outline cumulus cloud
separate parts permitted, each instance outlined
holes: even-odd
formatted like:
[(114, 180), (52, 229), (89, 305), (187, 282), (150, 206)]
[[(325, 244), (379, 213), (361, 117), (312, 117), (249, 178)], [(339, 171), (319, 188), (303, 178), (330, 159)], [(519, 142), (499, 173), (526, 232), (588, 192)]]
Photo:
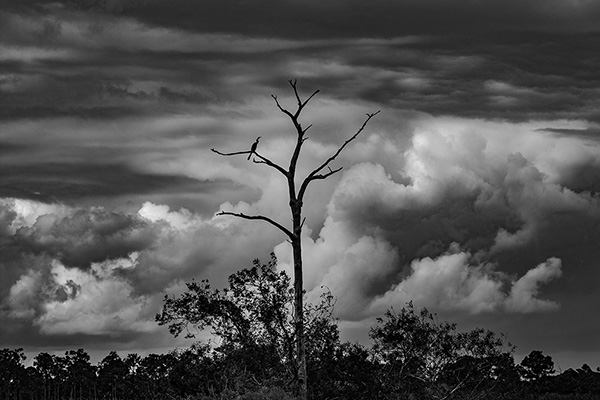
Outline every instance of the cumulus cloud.
[(178, 211), (170, 211), (170, 206), (154, 204), (150, 202), (145, 202), (138, 212), (139, 215), (153, 222), (160, 221), (165, 221), (173, 228), (181, 230), (189, 228), (200, 221), (194, 219), (194, 217), (190, 211), (183, 208)]
[[(204, 218), (183, 208), (172, 212), (169, 206), (145, 202), (136, 214), (112, 211), (97, 207), (86, 208), (44, 204), (29, 200), (4, 199), (2, 203), (2, 234), (0, 238), (3, 249), (0, 265), (3, 277), (0, 293), (1, 316), (15, 322), (28, 323), (39, 330), (39, 334), (52, 336), (91, 335), (117, 338), (136, 333), (153, 333), (158, 328), (154, 321), (154, 314), (159, 311), (164, 293), (184, 290), (183, 282), (199, 277), (211, 279), (217, 285), (224, 284), (227, 275), (250, 264), (252, 259), (262, 254), (266, 255), (280, 237), (277, 231), (270, 231), (263, 226), (252, 224), (232, 218), (220, 217)], [(260, 212), (260, 205), (241, 205), (231, 207), (248, 207)]]
[[(308, 294), (309, 301), (317, 302), (319, 296), (324, 289), (330, 290), (333, 295), (337, 297), (336, 311), (340, 317), (350, 320), (355, 320), (363, 318), (374, 295), (383, 287), (389, 287), (389, 277), (395, 275), (399, 260), (399, 256), (395, 248), (383, 238), (376, 238), (369, 236), (363, 236), (349, 246), (342, 246), (338, 247), (331, 241), (320, 240), (313, 242), (308, 238), (304, 241), (310, 243), (304, 249), (304, 261), (307, 287), (313, 288)], [(285, 260), (289, 259), (289, 246), (281, 245), (275, 248), (277, 256)], [(291, 275), (291, 265), (284, 262), (279, 266)]]
[[(555, 310), (559, 303), (541, 298), (541, 285), (562, 275), (562, 257), (568, 257), (569, 275), (577, 274), (576, 268), (587, 268), (555, 245), (557, 238), (579, 235), (589, 220), (600, 221), (600, 201), (588, 192), (576, 192), (565, 186), (558, 173), (573, 160), (560, 151), (555, 139), (537, 131), (542, 123), (511, 124), (453, 119), (425, 119), (416, 125), (408, 148), (384, 166), (373, 162), (354, 165), (345, 173), (337, 184), (327, 207), (323, 226), (317, 234), (307, 230), (303, 239), (306, 280), (310, 295), (316, 295), (322, 285), (333, 288), (339, 297), (337, 307), (342, 318), (353, 319), (379, 313), (389, 305), (401, 305), (410, 300), (439, 309), (467, 311), (471, 313), (496, 312), (525, 313)], [(563, 138), (564, 145), (574, 149), (571, 154), (592, 153), (600, 157), (600, 148), (572, 138)], [(283, 243), (275, 248), (283, 269), (291, 269), (291, 253), (287, 244)], [(574, 222), (567, 227), (564, 223), (564, 215), (581, 224)], [(366, 256), (357, 257), (357, 248)]]
[(538, 310), (555, 310), (559, 305), (555, 302), (536, 298), (540, 285), (558, 277), (562, 276), (561, 264), (561, 260), (556, 258), (550, 258), (545, 262), (530, 270), (522, 277), (512, 284), (510, 294), (506, 301), (506, 306), (508, 310), (518, 312), (530, 312)]
[[(374, 301), (372, 305), (374, 311), (382, 312), (387, 306), (402, 306), (410, 300), (421, 306), (444, 310), (459, 310), (475, 313), (498, 311), (525, 313), (554, 310), (558, 307), (558, 303), (537, 298), (540, 284), (561, 276), (561, 261), (553, 257), (546, 262), (532, 269), (516, 281), (511, 281), (507, 275), (496, 270), (496, 266), (488, 264), (472, 264), (472, 255), (459, 249), (458, 244), (453, 244), (448, 252), (433, 259), (429, 257), (412, 261), (410, 275), (404, 279), (393, 289)], [(506, 287), (510, 287), (509, 293)]]
[(9, 309), (9, 316), (18, 319), (34, 319), (36, 312), (35, 306), (36, 307), (38, 303), (37, 299), (43, 283), (42, 279), (42, 275), (39, 271), (29, 270), (26, 274), (22, 275), (10, 288), (7, 301)]
[(75, 269), (68, 269), (58, 262), (53, 262), (50, 270), (52, 278), (48, 290), (54, 291), (53, 296), (49, 296), (42, 305), (42, 314), (34, 322), (43, 334), (71, 334), (80, 333), (92, 335), (110, 335), (128, 332), (148, 332), (156, 330), (157, 326), (152, 319), (154, 309), (148, 309), (149, 305), (154, 305), (150, 298), (143, 296), (134, 296), (132, 286), (111, 272), (116, 269), (131, 268), (136, 257), (126, 259), (119, 259), (101, 263), (94, 263), (89, 271), (83, 271)]
[(15, 234), (18, 229), (25, 227), (32, 228), (39, 217), (46, 215), (55, 215), (60, 218), (65, 217), (69, 209), (63, 205), (43, 203), (40, 202), (11, 198), (0, 199), (0, 205), (3, 215), (10, 216), (8, 227), (10, 234)]
[(131, 332), (147, 332), (155, 330), (156, 326), (152, 321), (154, 301), (150, 296), (134, 296), (132, 286), (115, 272), (120, 269), (133, 268), (137, 254), (133, 254), (128, 258), (118, 259), (92, 264), (89, 270), (68, 268), (57, 260), (51, 260), (45, 265), (48, 269), (30, 269), (17, 280), (11, 287), (5, 302), (9, 309), (9, 317), (19, 320), (29, 320), (39, 327), (42, 334), (68, 334), (113, 335)]
[[(554, 253), (544, 232), (557, 228), (557, 215), (569, 215), (574, 220), (597, 220), (600, 214), (598, 201), (591, 193), (570, 190), (559, 172), (573, 160), (551, 145), (553, 138), (539, 129), (550, 122), (511, 124), (414, 115), (404, 135), (391, 135), (381, 130), (359, 142), (338, 161), (342, 164), (378, 157), (380, 162), (359, 162), (335, 178), (326, 190), (311, 188), (309, 221), (303, 234), (306, 289), (313, 301), (326, 286), (338, 297), (337, 312), (345, 320), (357, 320), (379, 313), (386, 307), (411, 300), (439, 309), (464, 311), (475, 314), (494, 312), (525, 313), (556, 310), (558, 303), (543, 296), (542, 285), (561, 276), (562, 264), (573, 268), (568, 254)], [(98, 316), (93, 329), (108, 334), (124, 333), (129, 322), (135, 331), (148, 332), (152, 311), (159, 309), (159, 293), (181, 291), (183, 281), (196, 277), (210, 278), (219, 286), (228, 274), (247, 265), (249, 260), (275, 249), (281, 268), (291, 270), (290, 244), (281, 243), (281, 232), (267, 224), (251, 222), (230, 217), (202, 216), (182, 208), (173, 210), (167, 205), (146, 201), (134, 213), (111, 211), (98, 207), (85, 208), (10, 199), (2, 201), (2, 229), (4, 240), (14, 249), (12, 262), (22, 265), (26, 256), (35, 261), (36, 268), (15, 268), (5, 284), (3, 305), (11, 310), (12, 318), (33, 320), (44, 333), (62, 334), (78, 332), (92, 334), (84, 325), (69, 321), (68, 315), (81, 315), (81, 321)], [(220, 210), (268, 215), (284, 224), (289, 218), (286, 189), (276, 173), (233, 160), (227, 168), (197, 171), (215, 180), (222, 174), (259, 190), (256, 200), (221, 203)], [(314, 162), (330, 154), (334, 144), (318, 143), (318, 138), (307, 143), (313, 151), (304, 158), (299, 172), (306, 172)], [(273, 138), (261, 146), (263, 152), (276, 160), (291, 141)], [(599, 149), (572, 138), (563, 138), (574, 157), (584, 151), (595, 157)], [(108, 298), (98, 309), (88, 299), (106, 292), (126, 305), (120, 312)], [(509, 263), (504, 256), (517, 250), (527, 253), (522, 260)], [(191, 171), (201, 164), (173, 165)], [(325, 101), (328, 108), (342, 108), (343, 104)], [(285, 121), (273, 119), (268, 123), (281, 127)], [(243, 145), (241, 138), (230, 146)], [(160, 159), (151, 168), (160, 169)], [(535, 245), (537, 260), (530, 250)]]
[(102, 208), (98, 207), (90, 209), (73, 209), (67, 216), (51, 213), (40, 215), (33, 225), (19, 228), (12, 239), (31, 252), (38, 254), (46, 254), (56, 257), (69, 266), (85, 267), (91, 263), (125, 256), (134, 251), (148, 247), (155, 239), (156, 233), (151, 226), (131, 215), (110, 212)]
[(119, 270), (133, 267), (136, 251), (150, 246), (155, 237), (152, 227), (130, 215), (109, 212), (101, 208), (83, 209), (57, 204), (44, 204), (28, 200), (4, 199), (2, 203), (4, 214), (10, 216), (6, 231), (1, 239), (3, 250), (0, 264), (4, 273), (0, 293), (3, 308), (9, 318), (24, 321), (30, 321), (38, 325), (42, 333), (55, 334), (81, 333), (99, 335), (138, 329), (138, 322), (131, 319), (135, 315), (139, 316), (147, 330), (149, 316), (141, 314), (143, 298), (132, 295), (133, 286), (117, 274)]

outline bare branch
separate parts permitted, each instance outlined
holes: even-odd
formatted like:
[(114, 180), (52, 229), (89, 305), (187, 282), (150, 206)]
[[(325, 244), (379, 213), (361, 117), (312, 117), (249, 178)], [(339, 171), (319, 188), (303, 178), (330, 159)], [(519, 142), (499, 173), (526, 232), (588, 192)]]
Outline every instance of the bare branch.
[[(367, 117), (361, 126), (353, 136), (348, 139), (339, 147), (337, 151), (324, 162), (319, 166), (312, 171), (305, 179), (302, 183), (297, 199), (301, 201), (308, 186), (311, 181), (320, 179), (324, 179), (338, 172), (342, 169), (341, 167), (337, 169), (333, 170), (329, 168), (329, 164), (336, 159), (343, 150), (350, 142), (354, 141), (365, 128), (369, 121), (378, 114), (380, 113), (380, 110), (374, 113), (366, 113)], [(330, 172), (323, 174), (319, 174), (320, 171), (327, 167), (328, 167)]]
[(217, 216), (226, 215), (234, 216), (240, 218), (250, 220), (262, 220), (267, 222), (274, 226), (286, 234), (289, 238), (293, 240), (296, 236), (294, 234), (282, 225), (278, 223), (270, 218), (262, 215), (247, 215), (242, 213), (238, 213), (225, 211), (221, 211), (216, 214)]
[(293, 89), (295, 96), (297, 100), (298, 106), (300, 107), (302, 106), (302, 102), (299, 96), (297, 89), (297, 80), (295, 79), (293, 80), (288, 80), (288, 82)]
[(286, 109), (280, 104), (276, 95), (271, 95), (280, 111), (286, 114), (293, 121), (296, 126), (298, 124), (297, 120), (303, 108), (307, 105), (310, 100), (320, 92), (320, 90), (314, 91), (306, 100), (302, 101), (299, 94), (297, 87), (297, 80), (288, 80), (289, 83), (293, 90), (298, 106), (295, 113), (293, 114), (288, 110)]
[(314, 96), (320, 92), (320, 90), (317, 90), (310, 95), (306, 100), (302, 101), (298, 92), (297, 87), (297, 80), (290, 80), (288, 81), (294, 92), (297, 101), (298, 107), (293, 117), (294, 122), (297, 118), (298, 118), (302, 110)]
[(273, 95), (270, 96), (274, 99), (274, 100), (277, 106), (280, 110), (282, 112), (289, 116), (292, 120), (294, 120), (294, 116), (291, 112), (286, 109), (282, 107), (278, 100), (277, 96)]
[(334, 174), (342, 170), (343, 168), (344, 167), (340, 167), (334, 170), (331, 170), (331, 168), (329, 168), (329, 172), (325, 174), (318, 174), (313, 176), (312, 180), (318, 180), (325, 179)]
[(233, 152), (229, 153), (224, 153), (217, 150), (213, 148), (211, 148), (211, 151), (222, 156), (231, 156), (243, 154), (247, 154), (252, 153), (252, 152), (248, 150), (244, 151)]
[(253, 154), (262, 161), (253, 160), (254, 163), (265, 164), (277, 170), (285, 176), (287, 177), (288, 173), (284, 168), (265, 157), (261, 155), (255, 151), (254, 152), (250, 151), (241, 151), (237, 152), (225, 153), (219, 151), (211, 147), (211, 151), (222, 156), (231, 156), (245, 154)]
[(287, 177), (288, 173), (284, 168), (277, 164), (273, 162), (269, 159), (263, 156), (256, 152), (254, 152), (254, 155), (260, 159), (260, 161), (253, 160), (254, 163), (261, 164), (265, 164), (277, 170)]
[(303, 107), (316, 95), (321, 91), (319, 90), (317, 90), (311, 94), (302, 104), (301, 106)]

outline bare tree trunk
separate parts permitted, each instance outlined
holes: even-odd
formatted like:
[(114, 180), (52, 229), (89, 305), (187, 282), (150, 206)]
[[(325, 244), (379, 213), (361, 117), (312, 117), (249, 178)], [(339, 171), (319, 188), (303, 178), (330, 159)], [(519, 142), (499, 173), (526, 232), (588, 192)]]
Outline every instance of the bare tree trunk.
[(293, 220), (295, 237), (291, 242), (293, 250), (294, 270), (295, 317), (295, 332), (297, 367), (297, 394), (300, 399), (307, 399), (307, 373), (306, 350), (306, 342), (304, 332), (304, 312), (303, 299), (304, 295), (303, 282), (302, 248), (301, 243), (301, 232), (302, 228), (301, 219), (301, 204), (297, 204), (296, 207), (292, 206)]
[(294, 275), (294, 313), (295, 333), (294, 337), (295, 345), (295, 393), (301, 400), (306, 400), (308, 395), (307, 384), (306, 342), (305, 333), (303, 295), (304, 297), (303, 278), (302, 249), (301, 235), (304, 222), (302, 215), (303, 198), (310, 183), (316, 180), (323, 180), (342, 170), (342, 167), (331, 170), (330, 163), (335, 160), (346, 146), (358, 137), (368, 123), (379, 111), (369, 114), (357, 132), (343, 143), (336, 152), (306, 176), (297, 191), (295, 180), (296, 176), (296, 168), (303, 143), (309, 138), (304, 135), (312, 125), (310, 125), (304, 129), (299, 121), (300, 114), (307, 104), (319, 91), (314, 91), (306, 100), (301, 99), (297, 89), (297, 81), (289, 81), (297, 101), (297, 108), (293, 113), (281, 106), (276, 96), (272, 96), (279, 110), (290, 118), (296, 131), (297, 141), (287, 169), (256, 152), (260, 137), (256, 139), (250, 149), (231, 153), (224, 153), (214, 149), (212, 151), (222, 156), (248, 155), (248, 161), (254, 156), (253, 163), (264, 164), (278, 171), (286, 178), (289, 192), (289, 204), (292, 217), (292, 230), (264, 215), (248, 215), (241, 213), (225, 211), (221, 211), (216, 215), (229, 215), (250, 220), (261, 220), (269, 223), (284, 233), (288, 237), (293, 249)]

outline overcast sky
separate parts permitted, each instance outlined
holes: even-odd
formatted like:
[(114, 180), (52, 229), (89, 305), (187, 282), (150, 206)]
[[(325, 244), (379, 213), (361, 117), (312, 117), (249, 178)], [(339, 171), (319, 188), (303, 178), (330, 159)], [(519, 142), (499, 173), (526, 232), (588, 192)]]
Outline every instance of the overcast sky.
[(409, 299), (468, 329), (480, 326), (505, 334), (517, 347), (517, 359), (535, 348), (553, 356), (559, 367), (600, 366), (600, 3), (592, 0), (295, 0), (220, 1), (164, 0), (78, 0), (64, 1), (0, 0), (0, 347), (23, 347), (32, 354), (82, 347), (103, 356), (111, 350), (159, 352), (190, 343), (174, 339), (153, 321), (166, 293), (180, 293), (186, 280), (208, 278), (221, 287), (228, 275), (275, 251), (283, 268), (289, 268), (292, 252), (281, 233), (265, 223), (213, 216), (220, 210), (262, 213), (285, 224), (290, 220), (285, 184), (275, 170), (235, 157), (220, 158), (211, 149), (243, 151), (260, 135), (260, 153), (285, 164), (294, 143), (294, 129), (273, 103), (271, 93), (290, 109), (296, 104), (286, 80), (297, 79), (302, 96), (320, 90), (303, 115), (304, 125), (313, 124), (301, 159), (300, 174), (323, 161), (360, 126), (367, 112), (382, 111), (331, 166), (345, 168), (329, 180), (312, 185), (305, 206), (305, 281), (309, 300), (317, 297), (322, 284), (334, 292), (344, 340), (366, 340), (369, 326), (390, 306), (401, 308)]

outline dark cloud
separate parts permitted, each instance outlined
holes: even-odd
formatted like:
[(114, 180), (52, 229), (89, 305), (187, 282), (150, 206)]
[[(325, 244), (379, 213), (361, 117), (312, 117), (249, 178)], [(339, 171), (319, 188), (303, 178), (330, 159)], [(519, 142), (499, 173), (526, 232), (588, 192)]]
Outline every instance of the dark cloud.
[[(293, 4), (275, 3), (268, 10), (287, 16), (275, 19), (268, 32), (235, 21), (235, 15), (247, 16), (249, 22), (260, 20), (251, 16), (266, 13), (263, 2), (224, 2), (214, 3), (150, 1), (145, 4), (118, 3), (134, 17), (147, 22), (149, 30), (162, 25), (174, 28), (192, 14), (197, 34), (250, 34), (224, 40), (222, 46), (209, 45), (215, 38), (194, 50), (193, 40), (184, 52), (181, 43), (186, 34), (170, 30), (174, 44), (146, 41), (119, 25), (113, 26), (125, 40), (121, 43), (106, 42), (106, 29), (75, 44), (68, 38), (56, 38), (58, 50), (70, 49), (74, 55), (48, 56), (34, 63), (4, 61), (4, 85), (12, 84), (18, 89), (0, 93), (0, 101), (7, 104), (0, 113), (1, 118), (72, 116), (108, 119), (121, 116), (177, 112), (181, 102), (196, 106), (229, 102), (239, 104), (256, 95), (266, 96), (293, 75), (300, 75), (305, 86), (321, 88), (323, 92), (342, 99), (363, 99), (404, 109), (412, 109), (440, 115), (517, 120), (558, 118), (600, 121), (595, 101), (600, 80), (597, 52), (598, 33), (578, 29), (556, 30), (554, 18), (561, 20), (559, 3), (539, 8), (538, 2), (503, 2), (502, 7), (480, 2), (400, 2), (385, 6), (359, 3), (348, 6), (314, 3)], [(341, 25), (340, 32), (377, 39), (371, 42), (341, 38), (336, 42), (329, 33), (321, 38), (301, 35), (286, 45), (272, 46), (290, 31), (285, 19), (324, 14), (310, 21), (321, 28), (339, 19), (325, 17), (341, 11), (342, 18), (384, 18), (383, 14), (405, 16), (404, 7), (415, 12), (411, 19), (417, 21), (435, 11), (451, 22), (438, 24), (449, 32), (420, 32), (411, 24), (396, 24), (410, 31), (385, 35), (386, 23), (363, 24), (373, 31), (350, 30)], [(491, 26), (489, 30), (478, 30), (476, 36), (455, 27), (469, 27), (468, 23), (452, 24), (453, 17), (471, 20), (478, 26)], [(550, 20), (552, 29), (524, 29), (521, 19)], [(246, 87), (241, 91), (228, 77), (245, 76)], [(385, 39), (414, 34), (412, 41), (396, 42)], [(581, 18), (596, 14), (581, 3)], [(202, 16), (209, 16), (211, 23), (202, 24)], [(88, 9), (93, 2), (88, 2), (76, 9)], [(222, 29), (210, 29), (214, 23), (223, 25)], [(147, 88), (139, 82), (155, 82)], [(117, 20), (107, 20), (107, 24), (118, 24)], [(92, 26), (92, 21), (84, 19), (84, 24)], [(288, 7), (304, 10), (293, 12)], [(256, 86), (248, 91), (248, 83)]]
[(28, 147), (24, 145), (17, 144), (9, 142), (0, 142), (0, 157), (4, 154), (13, 154), (21, 152), (27, 150)]
[[(74, 202), (83, 198), (108, 196), (108, 197), (138, 194), (146, 194), (154, 192), (172, 193), (180, 191), (187, 193), (201, 194), (212, 190), (221, 184), (217, 182), (203, 182), (183, 176), (151, 174), (137, 171), (125, 165), (109, 164), (71, 164), (58, 162), (27, 165), (4, 165), (0, 173), (0, 196), (7, 197), (27, 198), (39, 200), (65, 202)], [(95, 149), (100, 153), (105, 152), (110, 153), (110, 149)]]
[(67, 266), (74, 267), (86, 268), (92, 263), (112, 259), (126, 257), (132, 252), (144, 249), (151, 245), (156, 238), (157, 233), (145, 222), (134, 216), (123, 215), (98, 208), (90, 210), (79, 210), (67, 217), (56, 220), (54, 216), (43, 216), (31, 227), (20, 228), (12, 239), (34, 254), (46, 254), (59, 260)]
[[(360, 94), (371, 101), (386, 101), (397, 107), (412, 108), (438, 115), (459, 115), (467, 117), (496, 118), (511, 120), (523, 120), (553, 118), (581, 118), (597, 121), (599, 116), (593, 104), (600, 77), (591, 66), (597, 64), (596, 45), (598, 38), (596, 34), (538, 34), (522, 32), (518, 34), (482, 34), (476, 37), (465, 35), (448, 38), (436, 37), (399, 49), (385, 47), (377, 56), (348, 54), (349, 62), (363, 67), (385, 65), (389, 71), (396, 73), (383, 80), (372, 79), (370, 86)], [(401, 80), (403, 76), (414, 80), (413, 87), (409, 79), (403, 84)], [(574, 47), (579, 50), (576, 58), (571, 57)]]
[(38, 327), (27, 321), (11, 321), (12, 326), (8, 327), (5, 326), (0, 329), (0, 341), (5, 347), (12, 348), (21, 348), (25, 347), (28, 351), (35, 348), (40, 348), (39, 352), (46, 351), (53, 351), (61, 348), (66, 350), (76, 348), (94, 349), (101, 344), (100, 347), (105, 350), (108, 343), (111, 350), (106, 351), (105, 354), (116, 348), (123, 348), (127, 349), (139, 334), (131, 332), (124, 332), (118, 335), (112, 334), (87, 334), (75, 333), (67, 335), (61, 334), (40, 334)]
[[(66, 216), (53, 213), (41, 215), (33, 225), (20, 227), (13, 234), (6, 227), (0, 243), (2, 251), (1, 263), (7, 270), (6, 279), (10, 270), (19, 275), (28, 264), (39, 264), (38, 270), (44, 272), (52, 259), (59, 260), (67, 266), (88, 269), (91, 263), (126, 257), (132, 252), (142, 250), (152, 245), (157, 238), (158, 232), (152, 224), (134, 215), (121, 214), (97, 208), (91, 209), (78, 209)], [(3, 209), (2, 214), (5, 225), (16, 220), (17, 215), (9, 209)], [(12, 284), (15, 280), (5, 279), (6, 284)]]
[(573, 137), (573, 136), (591, 140), (595, 141), (600, 140), (600, 128), (571, 129), (563, 128), (554, 128), (550, 127), (544, 128), (539, 130), (555, 134), (560, 137), (560, 136)]
[[(231, 32), (254, 35), (300, 37), (346, 37), (379, 36), (386, 37), (418, 33), (439, 33), (480, 30), (495, 31), (493, 30), (527, 26), (533, 29), (552, 29), (568, 27), (592, 28), (598, 20), (599, 6), (593, 2), (577, 2), (530, 0), (526, 1), (508, 0), (489, 0), (484, 2), (475, 0), (457, 1), (430, 0), (417, 2), (407, 1), (335, 1), (321, 2), (313, 0), (300, 2), (266, 0), (250, 2), (231, 0), (207, 3), (190, 0), (157, 1), (115, 1), (104, 7), (107, 12), (118, 12), (156, 24), (192, 30), (220, 32)], [(108, 4), (100, 1), (73, 2), (83, 9), (98, 9), (100, 4)]]

